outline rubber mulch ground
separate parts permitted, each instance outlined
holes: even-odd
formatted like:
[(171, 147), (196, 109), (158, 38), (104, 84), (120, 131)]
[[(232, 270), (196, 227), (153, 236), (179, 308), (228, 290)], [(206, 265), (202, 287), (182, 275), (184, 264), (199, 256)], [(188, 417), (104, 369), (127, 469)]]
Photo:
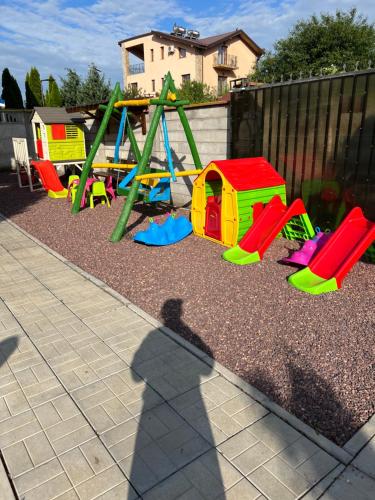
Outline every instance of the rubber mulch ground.
[(183, 300), (183, 314), (181, 319), (172, 311), (167, 312), (168, 326), (204, 349), (214, 358), (269, 396), (275, 401), (328, 438), (342, 446), (374, 412), (375, 381), (374, 377), (375, 287), (375, 266), (359, 262), (347, 277), (340, 291), (320, 296), (309, 296), (289, 286), (286, 279), (294, 270), (276, 262), (297, 244), (283, 239), (276, 240), (266, 254), (263, 262), (242, 268), (221, 260), (222, 246), (193, 236), (176, 245), (155, 248), (138, 245), (129, 236), (147, 224), (146, 212), (141, 207), (132, 213), (130, 234), (120, 244), (111, 244), (108, 240), (123, 204), (123, 199), (116, 200), (110, 209), (104, 206), (84, 210), (75, 216), (71, 216), (69, 203), (65, 200), (50, 200), (43, 191), (33, 193), (17, 187), (15, 175), (2, 173), (0, 177), (0, 211), (50, 247), (105, 282), (153, 316), (162, 320), (161, 311), (172, 304), (169, 299)]

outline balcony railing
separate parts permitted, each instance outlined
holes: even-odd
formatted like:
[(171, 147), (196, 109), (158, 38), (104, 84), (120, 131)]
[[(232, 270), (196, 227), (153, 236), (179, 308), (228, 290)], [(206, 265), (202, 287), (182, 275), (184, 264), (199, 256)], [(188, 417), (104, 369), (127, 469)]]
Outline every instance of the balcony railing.
[(137, 63), (139, 64), (135, 64), (129, 65), (128, 75), (129, 74), (131, 75), (134, 74), (144, 73), (145, 69), (144, 63)]
[(216, 54), (215, 53), (214, 58), (213, 66), (218, 68), (225, 69), (237, 69), (238, 67), (237, 60), (237, 56), (226, 54)]

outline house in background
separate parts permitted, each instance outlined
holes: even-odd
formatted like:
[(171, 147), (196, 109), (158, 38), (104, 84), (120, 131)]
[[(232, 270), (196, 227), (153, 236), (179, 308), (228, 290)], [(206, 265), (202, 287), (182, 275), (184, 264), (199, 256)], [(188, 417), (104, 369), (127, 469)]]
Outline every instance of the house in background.
[(263, 50), (241, 29), (226, 33), (205, 38), (199, 38), (199, 32), (175, 26), (172, 34), (156, 31), (152, 31), (118, 42), (121, 49), (125, 89), (129, 86), (136, 90), (142, 89), (146, 94), (154, 94), (161, 91), (164, 76), (169, 70), (172, 74), (177, 87), (187, 80), (195, 80), (207, 84), (220, 94), (224, 92), (229, 85), (229, 80), (247, 76), (254, 67), (259, 57), (263, 54)]
[(31, 117), (35, 148), (37, 155), (40, 159), (50, 160), (53, 162), (67, 162), (77, 160), (82, 160), (86, 158), (85, 137), (83, 126), (85, 120), (80, 113), (67, 113), (66, 108), (48, 107), (35, 107)]

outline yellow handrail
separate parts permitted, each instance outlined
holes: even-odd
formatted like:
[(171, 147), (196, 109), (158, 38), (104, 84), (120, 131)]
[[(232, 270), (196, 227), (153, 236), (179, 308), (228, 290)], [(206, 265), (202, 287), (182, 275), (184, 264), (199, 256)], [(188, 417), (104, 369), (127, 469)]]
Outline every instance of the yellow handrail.
[(92, 169), (99, 168), (118, 169), (131, 169), (135, 167), (137, 165), (135, 164), (130, 164), (112, 163), (96, 163), (92, 164)]
[[(163, 178), (168, 178), (172, 175), (168, 172), (163, 172), (161, 173), (152, 173), (135, 176), (135, 180), (137, 180), (142, 181), (146, 179)], [(190, 170), (178, 172), (175, 172), (175, 176), (178, 177), (188, 176), (199, 175), (202, 171), (202, 169), (199, 169), (195, 170)]]
[(148, 97), (147, 99), (143, 99), (125, 100), (117, 101), (114, 105), (115, 108), (123, 107), (136, 106), (147, 106), (150, 104), (150, 100)]

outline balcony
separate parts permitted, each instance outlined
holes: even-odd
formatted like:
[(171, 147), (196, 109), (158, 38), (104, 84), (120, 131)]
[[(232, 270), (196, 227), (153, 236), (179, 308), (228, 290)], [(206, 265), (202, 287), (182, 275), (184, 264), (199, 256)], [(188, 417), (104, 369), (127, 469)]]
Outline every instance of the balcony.
[(144, 63), (137, 63), (139, 64), (135, 64), (129, 65), (128, 72), (129, 75), (139, 74), (140, 73), (144, 73), (145, 69)]
[(214, 54), (213, 67), (219, 69), (233, 70), (238, 68), (237, 60), (237, 56), (232, 55), (224, 53)]

